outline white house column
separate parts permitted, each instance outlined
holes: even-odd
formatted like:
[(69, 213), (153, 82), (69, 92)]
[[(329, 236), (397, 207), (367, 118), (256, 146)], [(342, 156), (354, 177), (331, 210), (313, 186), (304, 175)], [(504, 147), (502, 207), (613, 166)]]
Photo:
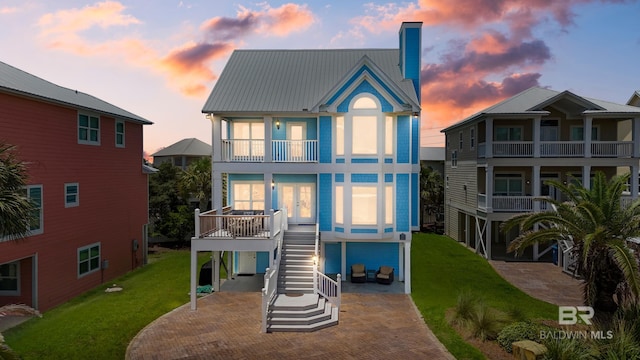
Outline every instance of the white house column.
[(264, 206), (264, 214), (267, 215), (269, 211), (269, 210), (273, 208), (272, 197), (272, 193), (273, 189), (272, 188), (273, 174), (271, 173), (265, 173), (264, 176), (264, 187), (265, 191)]
[(222, 214), (223, 203), (222, 180), (222, 173), (217, 171), (213, 171), (212, 176), (212, 192), (211, 196), (212, 202), (212, 209), (217, 209), (221, 212), (218, 214)]
[(264, 162), (270, 162), (273, 160), (272, 153), (272, 117), (268, 116), (263, 117), (264, 123), (264, 147), (265, 145), (264, 154)]
[(638, 177), (639, 167), (637, 163), (636, 164), (631, 166), (631, 174), (630, 178), (631, 187), (630, 191), (632, 199), (634, 199), (634, 200), (638, 198), (639, 188), (639, 179)]
[(405, 275), (404, 277), (405, 291), (406, 295), (411, 293), (411, 240), (409, 240), (404, 243), (404, 250), (405, 264), (404, 271)]
[(534, 158), (539, 158), (540, 156), (540, 145), (541, 135), (540, 137), (541, 129), (541, 116), (538, 116), (533, 118), (533, 154)]
[(486, 207), (487, 213), (493, 212), (492, 209), (492, 201), (494, 185), (494, 181), (493, 166), (489, 164), (485, 169), (485, 177)]
[(591, 166), (589, 165), (584, 165), (582, 169), (582, 186), (587, 189), (590, 189), (590, 180)]
[[(531, 183), (532, 189), (532, 194), (534, 198), (540, 197), (541, 193), (541, 179), (540, 175), (541, 165), (535, 165), (532, 169), (532, 179)], [(539, 212), (540, 208), (540, 201), (533, 201), (533, 212)]]
[(341, 274), (343, 274), (342, 281), (346, 281), (348, 277), (346, 276), (347, 272), (346, 259), (346, 241), (342, 241), (341, 243), (340, 241), (341, 249)]
[(486, 126), (485, 127), (485, 157), (488, 158), (492, 158), (493, 156), (492, 152), (493, 148), (492, 149), (493, 135), (493, 119), (488, 117), (485, 121)]
[(592, 126), (592, 117), (590, 116), (586, 116), (584, 120), (583, 135), (584, 133), (584, 157), (587, 158), (591, 158)]
[(212, 123), (212, 186), (211, 193), (212, 209), (218, 209), (221, 211), (223, 205), (222, 190), (222, 175), (220, 172), (216, 172), (216, 165), (222, 161), (222, 118), (219, 116), (212, 116), (208, 115), (208, 117)]
[(197, 309), (197, 296), (196, 292), (197, 288), (197, 251), (194, 246), (191, 248), (190, 275), (190, 307), (192, 311)]
[(632, 119), (632, 131), (633, 151), (633, 157), (635, 158), (639, 158), (640, 156), (640, 117), (637, 117)]
[(220, 270), (219, 272), (220, 266), (220, 251), (215, 251), (213, 252), (212, 263), (213, 285), (213, 289), (216, 293), (220, 291)]

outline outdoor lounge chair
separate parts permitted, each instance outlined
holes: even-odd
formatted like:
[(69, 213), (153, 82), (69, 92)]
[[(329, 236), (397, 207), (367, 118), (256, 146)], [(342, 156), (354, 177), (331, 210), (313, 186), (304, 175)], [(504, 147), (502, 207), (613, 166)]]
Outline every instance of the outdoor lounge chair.
[(390, 284), (393, 282), (394, 278), (394, 271), (393, 267), (385, 266), (381, 266), (377, 272), (376, 273), (376, 279), (377, 283), (384, 284)]
[(352, 265), (351, 266), (351, 282), (354, 283), (365, 283), (367, 279), (366, 273), (366, 269), (364, 264), (354, 264)]

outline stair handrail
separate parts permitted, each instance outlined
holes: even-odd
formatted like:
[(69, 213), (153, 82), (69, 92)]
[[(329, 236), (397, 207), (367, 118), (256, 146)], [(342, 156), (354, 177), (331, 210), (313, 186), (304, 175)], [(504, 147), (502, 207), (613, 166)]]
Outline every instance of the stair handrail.
[(341, 301), (341, 275), (337, 274), (337, 281), (332, 279), (328, 276), (318, 270), (319, 248), (320, 237), (319, 224), (316, 222), (315, 239), (315, 244), (313, 262), (313, 282), (314, 294), (323, 296), (328, 301), (333, 304), (339, 309)]
[(275, 299), (278, 293), (278, 283), (280, 262), (282, 255), (283, 231), (281, 231), (275, 235), (276, 245), (276, 250), (274, 262), (271, 268), (266, 268), (264, 279), (264, 286), (262, 290), (262, 332), (267, 333), (268, 315), (269, 308)]
[(314, 294), (318, 295), (318, 262), (319, 248), (318, 250), (319, 244), (319, 224), (317, 223), (316, 222), (315, 237), (314, 253), (313, 260), (313, 284)]

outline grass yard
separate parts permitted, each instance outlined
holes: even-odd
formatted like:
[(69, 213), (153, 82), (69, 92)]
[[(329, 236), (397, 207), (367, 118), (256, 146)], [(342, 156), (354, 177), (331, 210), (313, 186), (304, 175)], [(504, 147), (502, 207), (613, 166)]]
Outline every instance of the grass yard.
[(446, 236), (419, 233), (413, 236), (412, 245), (412, 297), (428, 325), (438, 338), (457, 359), (485, 359), (484, 354), (464, 341), (446, 321), (444, 312), (455, 306), (459, 294), (464, 290), (469, 291), (482, 297), (489, 306), (507, 312), (516, 306), (527, 318), (534, 319), (540, 318), (557, 319), (557, 306), (532, 298), (513, 286), (496, 273), (487, 261)]
[[(62, 305), (43, 314), (43, 319), (34, 319), (4, 333), (7, 344), (25, 359), (120, 359), (124, 358), (128, 344), (137, 333), (156, 318), (189, 301), (189, 270), (190, 256), (188, 251), (171, 251), (151, 257), (150, 264), (84, 294)], [(104, 293), (105, 287), (115, 283), (124, 288), (122, 292)], [(202, 253), (199, 262), (201, 264), (209, 260), (206, 253)]]

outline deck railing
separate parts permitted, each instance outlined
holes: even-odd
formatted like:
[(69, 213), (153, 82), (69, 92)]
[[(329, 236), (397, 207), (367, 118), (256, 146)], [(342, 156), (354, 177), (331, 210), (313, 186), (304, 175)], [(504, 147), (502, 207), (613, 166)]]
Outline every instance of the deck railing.
[(314, 293), (322, 296), (339, 309), (341, 304), (341, 274), (338, 274), (336, 280), (334, 280), (318, 270), (319, 248), (319, 224), (316, 224), (315, 241), (315, 249), (313, 261), (313, 279)]
[(275, 299), (277, 294), (277, 286), (279, 275), (279, 270), (281, 258), (282, 242), (283, 237), (279, 235), (276, 251), (276, 256), (272, 267), (266, 269), (264, 279), (264, 286), (262, 290), (262, 332), (267, 333), (268, 315), (269, 308)]
[[(283, 213), (281, 210), (273, 211), (268, 215), (260, 214), (233, 214), (231, 207), (226, 207), (220, 215), (217, 210), (210, 210), (201, 214), (197, 208), (195, 211), (195, 233), (198, 238), (255, 238), (271, 239), (283, 229)], [(238, 212), (245, 212), (241, 210)]]
[(629, 141), (598, 141), (591, 144), (591, 151), (592, 157), (611, 157), (618, 158), (633, 157), (633, 142)]
[(248, 162), (264, 162), (265, 143), (264, 140), (236, 139), (231, 140), (222, 140), (222, 161)]
[(584, 156), (584, 142), (580, 141), (540, 141), (540, 157), (580, 157)]
[(272, 160), (275, 162), (318, 162), (318, 140), (272, 140)]
[(529, 141), (502, 141), (498, 142), (493, 142), (493, 157), (529, 157), (533, 156), (533, 142)]
[[(533, 196), (511, 196), (493, 195), (491, 198), (492, 211), (497, 212), (530, 212), (534, 211), (534, 204), (537, 203), (539, 211), (547, 211), (549, 206), (547, 202), (539, 200)], [(478, 194), (478, 208), (482, 209), (486, 209), (487, 198), (486, 194)]]
[[(492, 157), (498, 158), (507, 157), (534, 157), (534, 145), (539, 147), (539, 157), (581, 157), (585, 156), (585, 141), (540, 141), (537, 145), (533, 142), (529, 141), (497, 141), (492, 143)], [(591, 141), (591, 157), (627, 158), (633, 156), (633, 141)], [(486, 143), (479, 143), (477, 157), (482, 158), (486, 158)]]

